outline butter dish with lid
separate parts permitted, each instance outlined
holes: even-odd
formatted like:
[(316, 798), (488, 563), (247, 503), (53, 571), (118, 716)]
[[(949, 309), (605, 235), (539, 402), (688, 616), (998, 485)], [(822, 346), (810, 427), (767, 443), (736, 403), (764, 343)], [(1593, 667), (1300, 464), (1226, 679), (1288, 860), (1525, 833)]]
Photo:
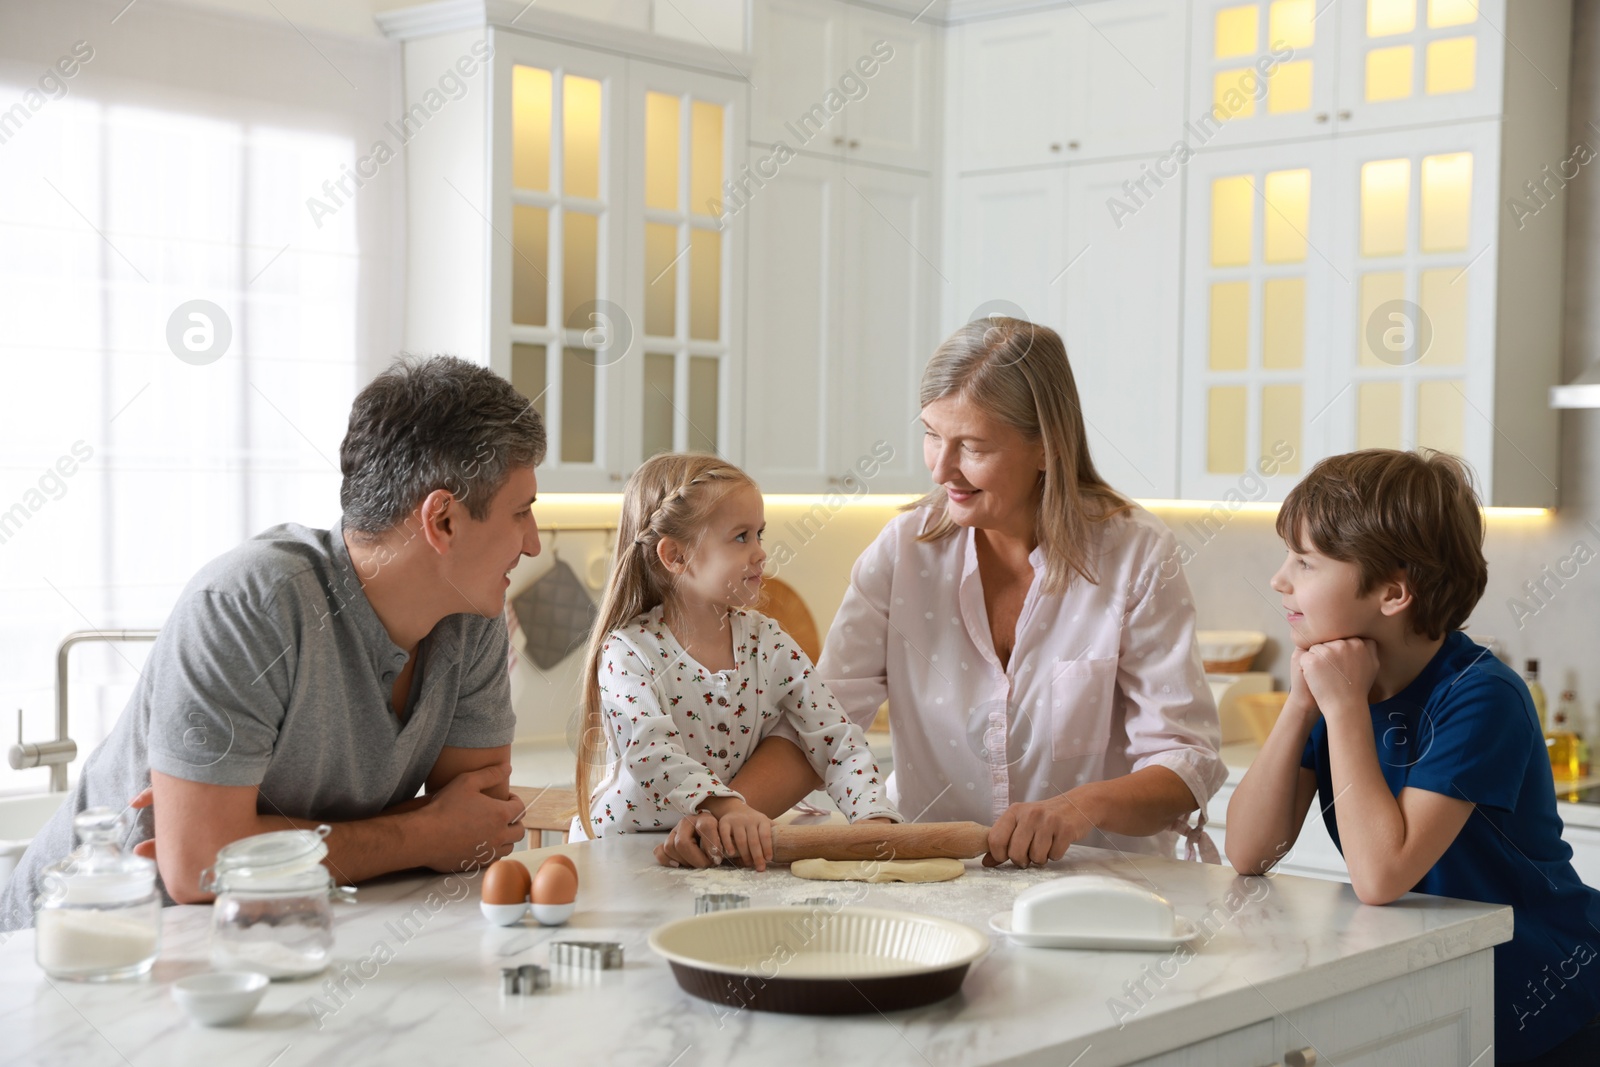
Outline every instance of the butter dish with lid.
[(1156, 893), (1126, 880), (1102, 875), (1084, 874), (1060, 878), (1028, 888), (1018, 895), (1010, 912), (996, 913), (989, 922), (992, 929), (1027, 947), (1114, 950), (1160, 950), (1174, 947), (1193, 938), (1197, 931), (1191, 921), (1175, 915), (1171, 903)]

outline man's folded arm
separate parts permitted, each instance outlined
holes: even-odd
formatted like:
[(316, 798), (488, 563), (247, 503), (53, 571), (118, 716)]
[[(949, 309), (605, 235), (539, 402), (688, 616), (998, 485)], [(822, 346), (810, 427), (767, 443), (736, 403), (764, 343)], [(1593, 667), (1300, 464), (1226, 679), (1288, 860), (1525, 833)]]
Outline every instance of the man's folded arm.
[[(492, 797), (488, 791), (504, 789), (508, 773), (495, 763), (456, 775), (431, 796), (429, 803), (409, 812), (387, 812), (368, 819), (332, 823), (325, 864), (337, 882), (351, 884), (394, 871), (423, 867), (441, 871), (461, 870), (506, 855), (523, 836), (520, 802)], [(256, 834), (295, 828), (314, 829), (319, 822), (257, 811), (259, 791), (255, 786), (223, 786), (191, 781), (152, 771), (152, 789), (157, 847), (154, 854), (166, 891), (180, 904), (208, 902), (213, 898), (199, 889), (200, 872), (213, 865), (218, 851), (228, 843)]]

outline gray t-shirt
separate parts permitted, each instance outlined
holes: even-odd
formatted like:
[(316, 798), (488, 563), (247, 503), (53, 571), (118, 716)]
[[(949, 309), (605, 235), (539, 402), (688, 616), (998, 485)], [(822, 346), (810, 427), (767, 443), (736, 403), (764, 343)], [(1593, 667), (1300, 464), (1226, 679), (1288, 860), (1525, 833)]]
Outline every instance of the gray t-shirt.
[[(72, 817), (91, 805), (121, 810), (151, 782), (151, 770), (194, 782), (259, 788), (258, 812), (329, 821), (363, 820), (418, 794), (444, 746), (487, 748), (509, 744), (515, 729), (507, 672), (508, 638), (503, 619), (461, 613), (445, 617), (421, 643), (403, 723), (391, 710), (393, 684), (408, 655), (392, 641), (367, 599), (340, 533), (287, 524), (268, 530), (205, 566), (185, 588), (154, 645), (132, 697), (110, 734), (85, 762), (77, 786), (25, 853), (0, 898), (0, 931), (30, 927), (39, 873), (72, 851)], [(139, 811), (126, 849), (154, 835), (153, 812)]]

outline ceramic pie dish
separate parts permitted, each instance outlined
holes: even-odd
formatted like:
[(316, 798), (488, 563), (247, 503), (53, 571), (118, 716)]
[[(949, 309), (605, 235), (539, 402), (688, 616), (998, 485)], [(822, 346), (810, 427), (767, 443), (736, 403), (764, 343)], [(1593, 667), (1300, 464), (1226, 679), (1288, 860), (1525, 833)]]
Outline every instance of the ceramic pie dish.
[(715, 912), (675, 921), (654, 929), (649, 938), (650, 948), (668, 961), (680, 986), (692, 995), (721, 1004), (758, 1010), (806, 1014), (850, 1014), (901, 1010), (937, 1002), (958, 992), (971, 964), (990, 950), (989, 936), (965, 924), (922, 914), (869, 908), (811, 909), (780, 907)]

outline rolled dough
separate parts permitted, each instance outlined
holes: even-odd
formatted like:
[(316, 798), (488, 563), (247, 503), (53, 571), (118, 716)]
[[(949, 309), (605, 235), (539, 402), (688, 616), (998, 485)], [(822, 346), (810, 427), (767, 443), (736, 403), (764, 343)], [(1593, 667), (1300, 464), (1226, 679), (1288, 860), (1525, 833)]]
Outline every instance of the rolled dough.
[(839, 861), (820, 859), (804, 859), (795, 861), (791, 866), (791, 872), (797, 877), (814, 880), (852, 880), (876, 883), (891, 882), (934, 882), (951, 880), (961, 876), (966, 868), (961, 860), (945, 858), (914, 860), (859, 860)]

